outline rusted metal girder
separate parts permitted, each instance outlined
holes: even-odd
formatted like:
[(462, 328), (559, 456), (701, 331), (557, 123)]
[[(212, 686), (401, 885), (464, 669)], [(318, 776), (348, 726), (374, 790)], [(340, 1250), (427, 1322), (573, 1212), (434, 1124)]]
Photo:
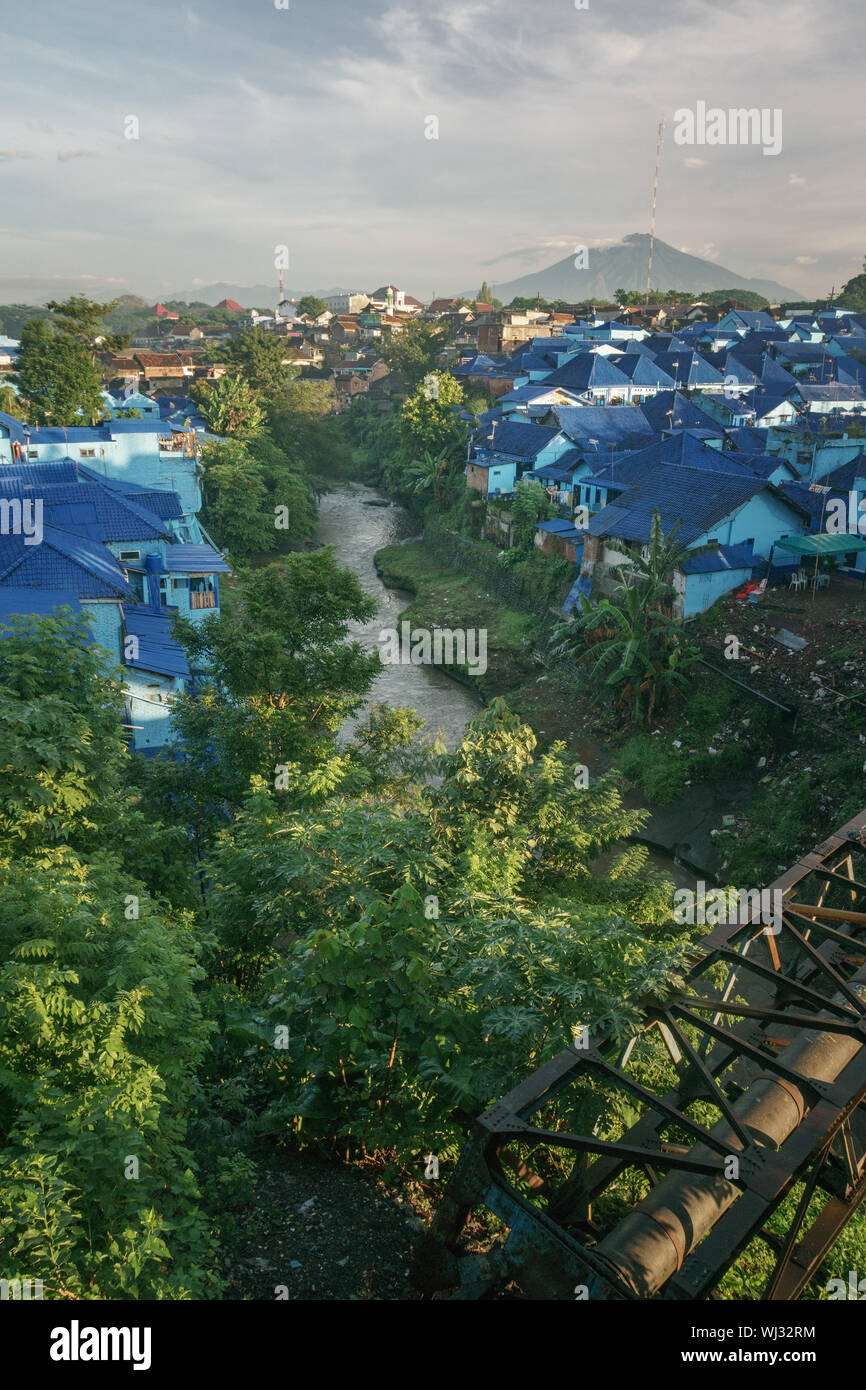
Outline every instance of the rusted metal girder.
[[(576, 1288), (597, 1299), (708, 1298), (739, 1254), (757, 1236), (771, 1249), (776, 1263), (762, 1296), (772, 1300), (797, 1298), (866, 1193), (866, 824), (865, 811), (768, 886), (782, 894), (783, 917), (777, 934), (755, 921), (717, 928), (704, 942), (684, 989), (672, 998), (642, 1002), (646, 1029), (657, 1029), (678, 1078), (665, 1092), (641, 1085), (629, 1070), (634, 1042), (623, 1051), (608, 1037), (591, 1035), (587, 1047), (569, 1046), (479, 1117), (450, 1183), (430, 1235), (417, 1257), (412, 1279), (420, 1291), (469, 1299), (512, 1282), (531, 1298), (573, 1298)], [(491, 1210), (507, 1226), (507, 1238), (491, 1251), (467, 1256), (459, 1240), (468, 1216), (475, 1206)], [(617, 1095), (642, 1114), (627, 1130), (612, 1136), (603, 1101)], [(634, 1169), (650, 1181), (649, 1192), (624, 1216), (617, 1181)], [(785, 1238), (773, 1232), (766, 1223), (801, 1182), (801, 1197)], [(689, 1113), (698, 1101), (722, 1116), (712, 1125)], [(595, 1121), (574, 1126), (575, 1115), (585, 1116), (596, 1095)], [(562, 1153), (576, 1155), (571, 1171), (562, 1177)]]

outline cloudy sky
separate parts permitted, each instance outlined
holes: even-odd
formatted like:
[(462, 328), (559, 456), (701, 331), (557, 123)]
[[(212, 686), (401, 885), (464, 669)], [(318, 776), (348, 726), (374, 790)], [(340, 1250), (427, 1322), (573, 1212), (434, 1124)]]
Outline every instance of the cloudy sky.
[[(747, 275), (769, 277), (819, 295), (858, 272), (866, 249), (866, 117), (861, 87), (866, 11), (856, 0), (590, 0), (584, 9), (571, 0), (151, 0), (141, 7), (98, 0), (42, 0), (34, 6), (3, 3), (4, 80), (0, 153), (0, 297), (30, 299), (75, 286), (95, 292), (161, 294), (218, 281), (246, 284), (276, 283), (275, 247), (289, 247), (289, 288), (374, 287), (390, 279), (422, 297), (509, 279), (562, 258), (578, 244), (601, 245), (648, 228), (658, 120), (667, 117), (656, 232), (665, 241)], [(680, 147), (673, 142), (674, 113), (701, 100), (718, 107), (782, 108), (784, 147), (776, 158), (753, 146)]]

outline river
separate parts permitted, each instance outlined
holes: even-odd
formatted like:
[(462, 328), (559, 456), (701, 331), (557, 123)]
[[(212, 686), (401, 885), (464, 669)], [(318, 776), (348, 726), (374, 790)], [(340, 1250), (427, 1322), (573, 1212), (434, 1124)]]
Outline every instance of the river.
[[(398, 627), (400, 615), (412, 597), (405, 591), (384, 586), (375, 569), (374, 556), (379, 548), (403, 542), (418, 534), (417, 524), (399, 504), (369, 505), (387, 500), (380, 491), (357, 483), (347, 483), (320, 498), (317, 542), (334, 546), (339, 561), (357, 575), (365, 589), (378, 601), (378, 614), (366, 624), (350, 624), (350, 634), (370, 650), (378, 650), (381, 629)], [(429, 733), (439, 733), (450, 750), (458, 744), (466, 725), (483, 706), (476, 693), (431, 666), (384, 664), (371, 689), (368, 705), (379, 702), (416, 709), (426, 722)], [(694, 801), (709, 801), (710, 805), (695, 806), (691, 797), (675, 807), (657, 809), (647, 833), (652, 865), (672, 875), (677, 886), (694, 886), (695, 870), (680, 863), (673, 847), (694, 836), (696, 824), (717, 820), (710, 788), (695, 788)], [(343, 729), (349, 736), (364, 716), (363, 711)], [(638, 795), (625, 797), (628, 805), (647, 804)], [(705, 853), (712, 852), (707, 831)]]
[[(380, 491), (352, 482), (320, 498), (317, 541), (334, 546), (339, 562), (354, 571), (367, 591), (378, 601), (378, 612), (368, 624), (350, 624), (350, 634), (368, 649), (378, 650), (381, 629), (399, 627), (399, 616), (412, 597), (405, 591), (385, 587), (375, 570), (374, 555), (381, 547), (400, 543), (417, 534), (417, 525), (403, 508), (393, 503), (384, 507), (365, 504), (385, 500)], [(466, 723), (482, 708), (478, 695), (432, 666), (384, 664), (372, 687), (368, 703), (386, 702), (390, 705), (415, 708), (426, 721), (430, 734), (440, 733), (450, 751), (460, 742)]]

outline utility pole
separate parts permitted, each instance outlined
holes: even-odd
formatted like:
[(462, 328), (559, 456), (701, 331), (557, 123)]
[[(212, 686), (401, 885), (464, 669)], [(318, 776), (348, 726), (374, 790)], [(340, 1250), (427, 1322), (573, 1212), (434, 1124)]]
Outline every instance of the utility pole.
[(664, 119), (662, 119), (658, 128), (657, 149), (652, 201), (649, 252), (648, 269), (645, 306), (649, 304), (653, 261), (658, 188), (660, 169), (660, 162), (663, 142), (664, 126)]

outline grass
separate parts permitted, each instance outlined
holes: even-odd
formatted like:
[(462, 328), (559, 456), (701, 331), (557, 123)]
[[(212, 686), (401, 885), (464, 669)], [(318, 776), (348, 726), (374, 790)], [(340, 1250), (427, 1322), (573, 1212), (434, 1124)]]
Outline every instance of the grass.
[(420, 540), (407, 545), (388, 546), (378, 551), (374, 560), (385, 583), (410, 591), (414, 598), (401, 616), (416, 628), (454, 628), (487, 630), (487, 673), (471, 678), (465, 670), (459, 673), (486, 698), (508, 693), (523, 683), (536, 668), (531, 655), (538, 639), (539, 621), (536, 617), (505, 607), (499, 599), (486, 593), (478, 581), (442, 564), (429, 544)]

